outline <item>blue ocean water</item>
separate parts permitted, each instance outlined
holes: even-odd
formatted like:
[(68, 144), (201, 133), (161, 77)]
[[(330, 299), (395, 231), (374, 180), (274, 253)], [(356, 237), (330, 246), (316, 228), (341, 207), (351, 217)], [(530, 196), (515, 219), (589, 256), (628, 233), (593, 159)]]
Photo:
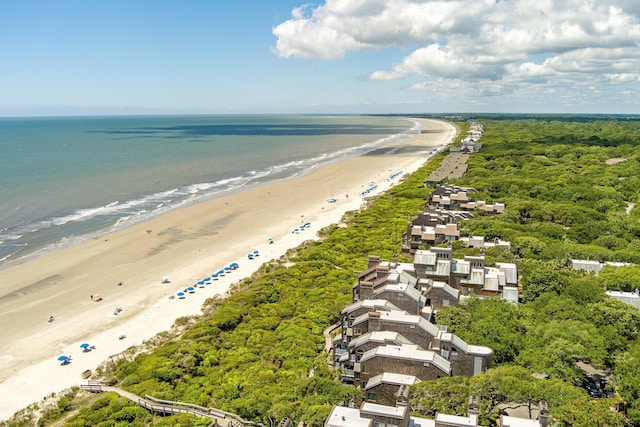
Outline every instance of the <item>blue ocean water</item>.
[(36, 255), (141, 221), (198, 200), (208, 199), (260, 183), (288, 178), (303, 173), (323, 164), (392, 144), (417, 132), (416, 123), (408, 119), (373, 116), (230, 116), (85, 117), (31, 118), (0, 118), (0, 268)]

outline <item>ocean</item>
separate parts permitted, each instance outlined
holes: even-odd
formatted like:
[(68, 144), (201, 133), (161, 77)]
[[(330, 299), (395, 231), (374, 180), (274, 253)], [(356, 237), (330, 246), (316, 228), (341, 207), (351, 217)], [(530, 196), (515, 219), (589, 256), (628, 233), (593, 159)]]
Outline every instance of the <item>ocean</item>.
[(407, 118), (372, 116), (308, 116), (304, 115), (252, 116), (219, 115), (213, 116), (62, 117), (50, 118), (0, 118), (0, 269), (32, 257), (137, 223), (193, 202), (212, 198), (262, 183), (290, 178), (331, 162), (391, 145), (418, 132), (417, 123)]

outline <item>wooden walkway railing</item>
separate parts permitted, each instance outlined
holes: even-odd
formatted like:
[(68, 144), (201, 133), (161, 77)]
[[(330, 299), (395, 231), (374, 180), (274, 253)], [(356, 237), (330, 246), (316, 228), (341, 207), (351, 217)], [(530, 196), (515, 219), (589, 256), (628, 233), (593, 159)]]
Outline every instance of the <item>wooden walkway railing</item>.
[(197, 405), (181, 402), (168, 401), (154, 398), (154, 397), (147, 395), (143, 398), (116, 387), (106, 386), (98, 381), (89, 381), (88, 384), (84, 384), (80, 385), (80, 389), (95, 393), (108, 392), (114, 392), (148, 410), (157, 414), (170, 415), (181, 413), (186, 413), (201, 417), (212, 419), (212, 423), (208, 427), (264, 427), (262, 424), (244, 420), (236, 415), (222, 410), (211, 408), (207, 408)]

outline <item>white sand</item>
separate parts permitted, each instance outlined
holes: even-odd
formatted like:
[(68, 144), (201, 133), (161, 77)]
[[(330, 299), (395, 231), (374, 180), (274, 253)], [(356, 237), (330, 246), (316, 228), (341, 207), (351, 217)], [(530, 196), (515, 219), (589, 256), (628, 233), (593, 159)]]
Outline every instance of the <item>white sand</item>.
[[(3, 398), (0, 419), (7, 419), (15, 412), (47, 395), (86, 382), (81, 377), (83, 370), (94, 369), (109, 357), (169, 329), (178, 317), (200, 314), (204, 300), (217, 294), (224, 296), (231, 285), (254, 273), (264, 261), (278, 258), (304, 241), (317, 238), (317, 230), (339, 222), (345, 212), (359, 209), (365, 199), (359, 194), (374, 181), (379, 187), (367, 196), (381, 193), (398, 183), (402, 175), (413, 172), (425, 163), (433, 147), (451, 143), (456, 129), (448, 123), (421, 119), (422, 127), (441, 132), (420, 134), (400, 144), (393, 154), (360, 156), (334, 163), (297, 178), (258, 187), (177, 210), (141, 224), (39, 257), (27, 263), (0, 271), (0, 315), (0, 364), (0, 394)], [(240, 268), (183, 299), (168, 299), (179, 291), (226, 266), (236, 261)], [(72, 355), (72, 362), (64, 367), (56, 359), (61, 355)], [(97, 347), (87, 354), (79, 347), (84, 341)], [(311, 222), (311, 226), (297, 234), (291, 231), (305, 222)], [(246, 254), (258, 249), (260, 257), (248, 261)], [(104, 298), (101, 302), (92, 302), (89, 295), (98, 293)], [(389, 176), (401, 170), (403, 174), (389, 181)], [(168, 276), (172, 283), (161, 284), (162, 276)], [(116, 316), (112, 314), (117, 306), (124, 310)], [(55, 322), (47, 323), (49, 315), (55, 315)], [(331, 197), (337, 198), (336, 204), (326, 202)], [(269, 236), (275, 240), (273, 244), (268, 243)]]

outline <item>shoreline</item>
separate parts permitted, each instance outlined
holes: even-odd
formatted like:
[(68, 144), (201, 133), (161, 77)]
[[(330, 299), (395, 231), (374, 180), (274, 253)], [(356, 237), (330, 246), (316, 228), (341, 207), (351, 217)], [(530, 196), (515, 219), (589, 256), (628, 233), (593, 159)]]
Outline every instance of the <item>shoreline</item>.
[[(48, 253), (74, 246), (87, 240), (127, 228), (192, 204), (226, 196), (262, 185), (293, 179), (325, 165), (351, 157), (356, 157), (403, 141), (414, 136), (420, 123), (412, 118), (395, 118), (396, 122), (405, 123), (411, 126), (394, 134), (379, 135), (365, 142), (359, 141), (352, 146), (335, 151), (318, 154), (322, 149), (322, 144), (316, 144), (316, 149), (306, 154), (311, 157), (278, 159), (272, 166), (253, 166), (224, 177), (196, 179), (183, 185), (176, 183), (157, 189), (148, 189), (136, 195), (123, 196), (111, 193), (108, 199), (101, 198), (102, 202), (92, 203), (62, 211), (47, 218), (36, 218), (29, 224), (11, 224), (6, 228), (0, 227), (0, 247), (9, 242), (7, 251), (0, 250), (0, 271), (24, 263)], [(66, 227), (68, 222), (74, 231), (65, 237), (60, 237), (57, 227)], [(42, 233), (51, 233), (51, 238), (40, 239)], [(216, 167), (215, 162), (205, 167)], [(88, 226), (82, 226), (86, 219)]]
[[(414, 172), (428, 161), (434, 147), (450, 144), (455, 136), (455, 127), (445, 122), (429, 119), (415, 119), (439, 132), (419, 134), (391, 146), (382, 153), (372, 153), (333, 162), (296, 177), (258, 186), (184, 207), (121, 230), (40, 256), (23, 264), (0, 271), (0, 287), (15, 286), (23, 291), (12, 293), (0, 301), (0, 360), (5, 368), (0, 374), (0, 393), (7, 398), (0, 413), (0, 421), (45, 396), (83, 382), (80, 374), (87, 369), (93, 369), (112, 356), (170, 329), (177, 318), (200, 314), (204, 300), (217, 295), (224, 297), (231, 286), (256, 271), (265, 261), (278, 258), (306, 240), (317, 239), (318, 230), (341, 221), (344, 213), (361, 208), (365, 198), (382, 193), (398, 183), (402, 176)], [(169, 297), (233, 262), (240, 264), (238, 269), (180, 299)], [(56, 359), (61, 355), (72, 355), (72, 362), (62, 367)], [(96, 346), (95, 350), (84, 353), (80, 347), (83, 341)], [(258, 249), (260, 256), (250, 261), (246, 254)], [(378, 185), (364, 197), (360, 193), (370, 187), (370, 181)], [(312, 224), (295, 234), (292, 230), (307, 222)], [(101, 294), (102, 301), (94, 302), (89, 295)], [(169, 276), (170, 283), (161, 283), (164, 276)], [(50, 314), (55, 316), (55, 321), (47, 323)], [(115, 315), (117, 306), (123, 310)], [(399, 176), (389, 178), (401, 170)]]

